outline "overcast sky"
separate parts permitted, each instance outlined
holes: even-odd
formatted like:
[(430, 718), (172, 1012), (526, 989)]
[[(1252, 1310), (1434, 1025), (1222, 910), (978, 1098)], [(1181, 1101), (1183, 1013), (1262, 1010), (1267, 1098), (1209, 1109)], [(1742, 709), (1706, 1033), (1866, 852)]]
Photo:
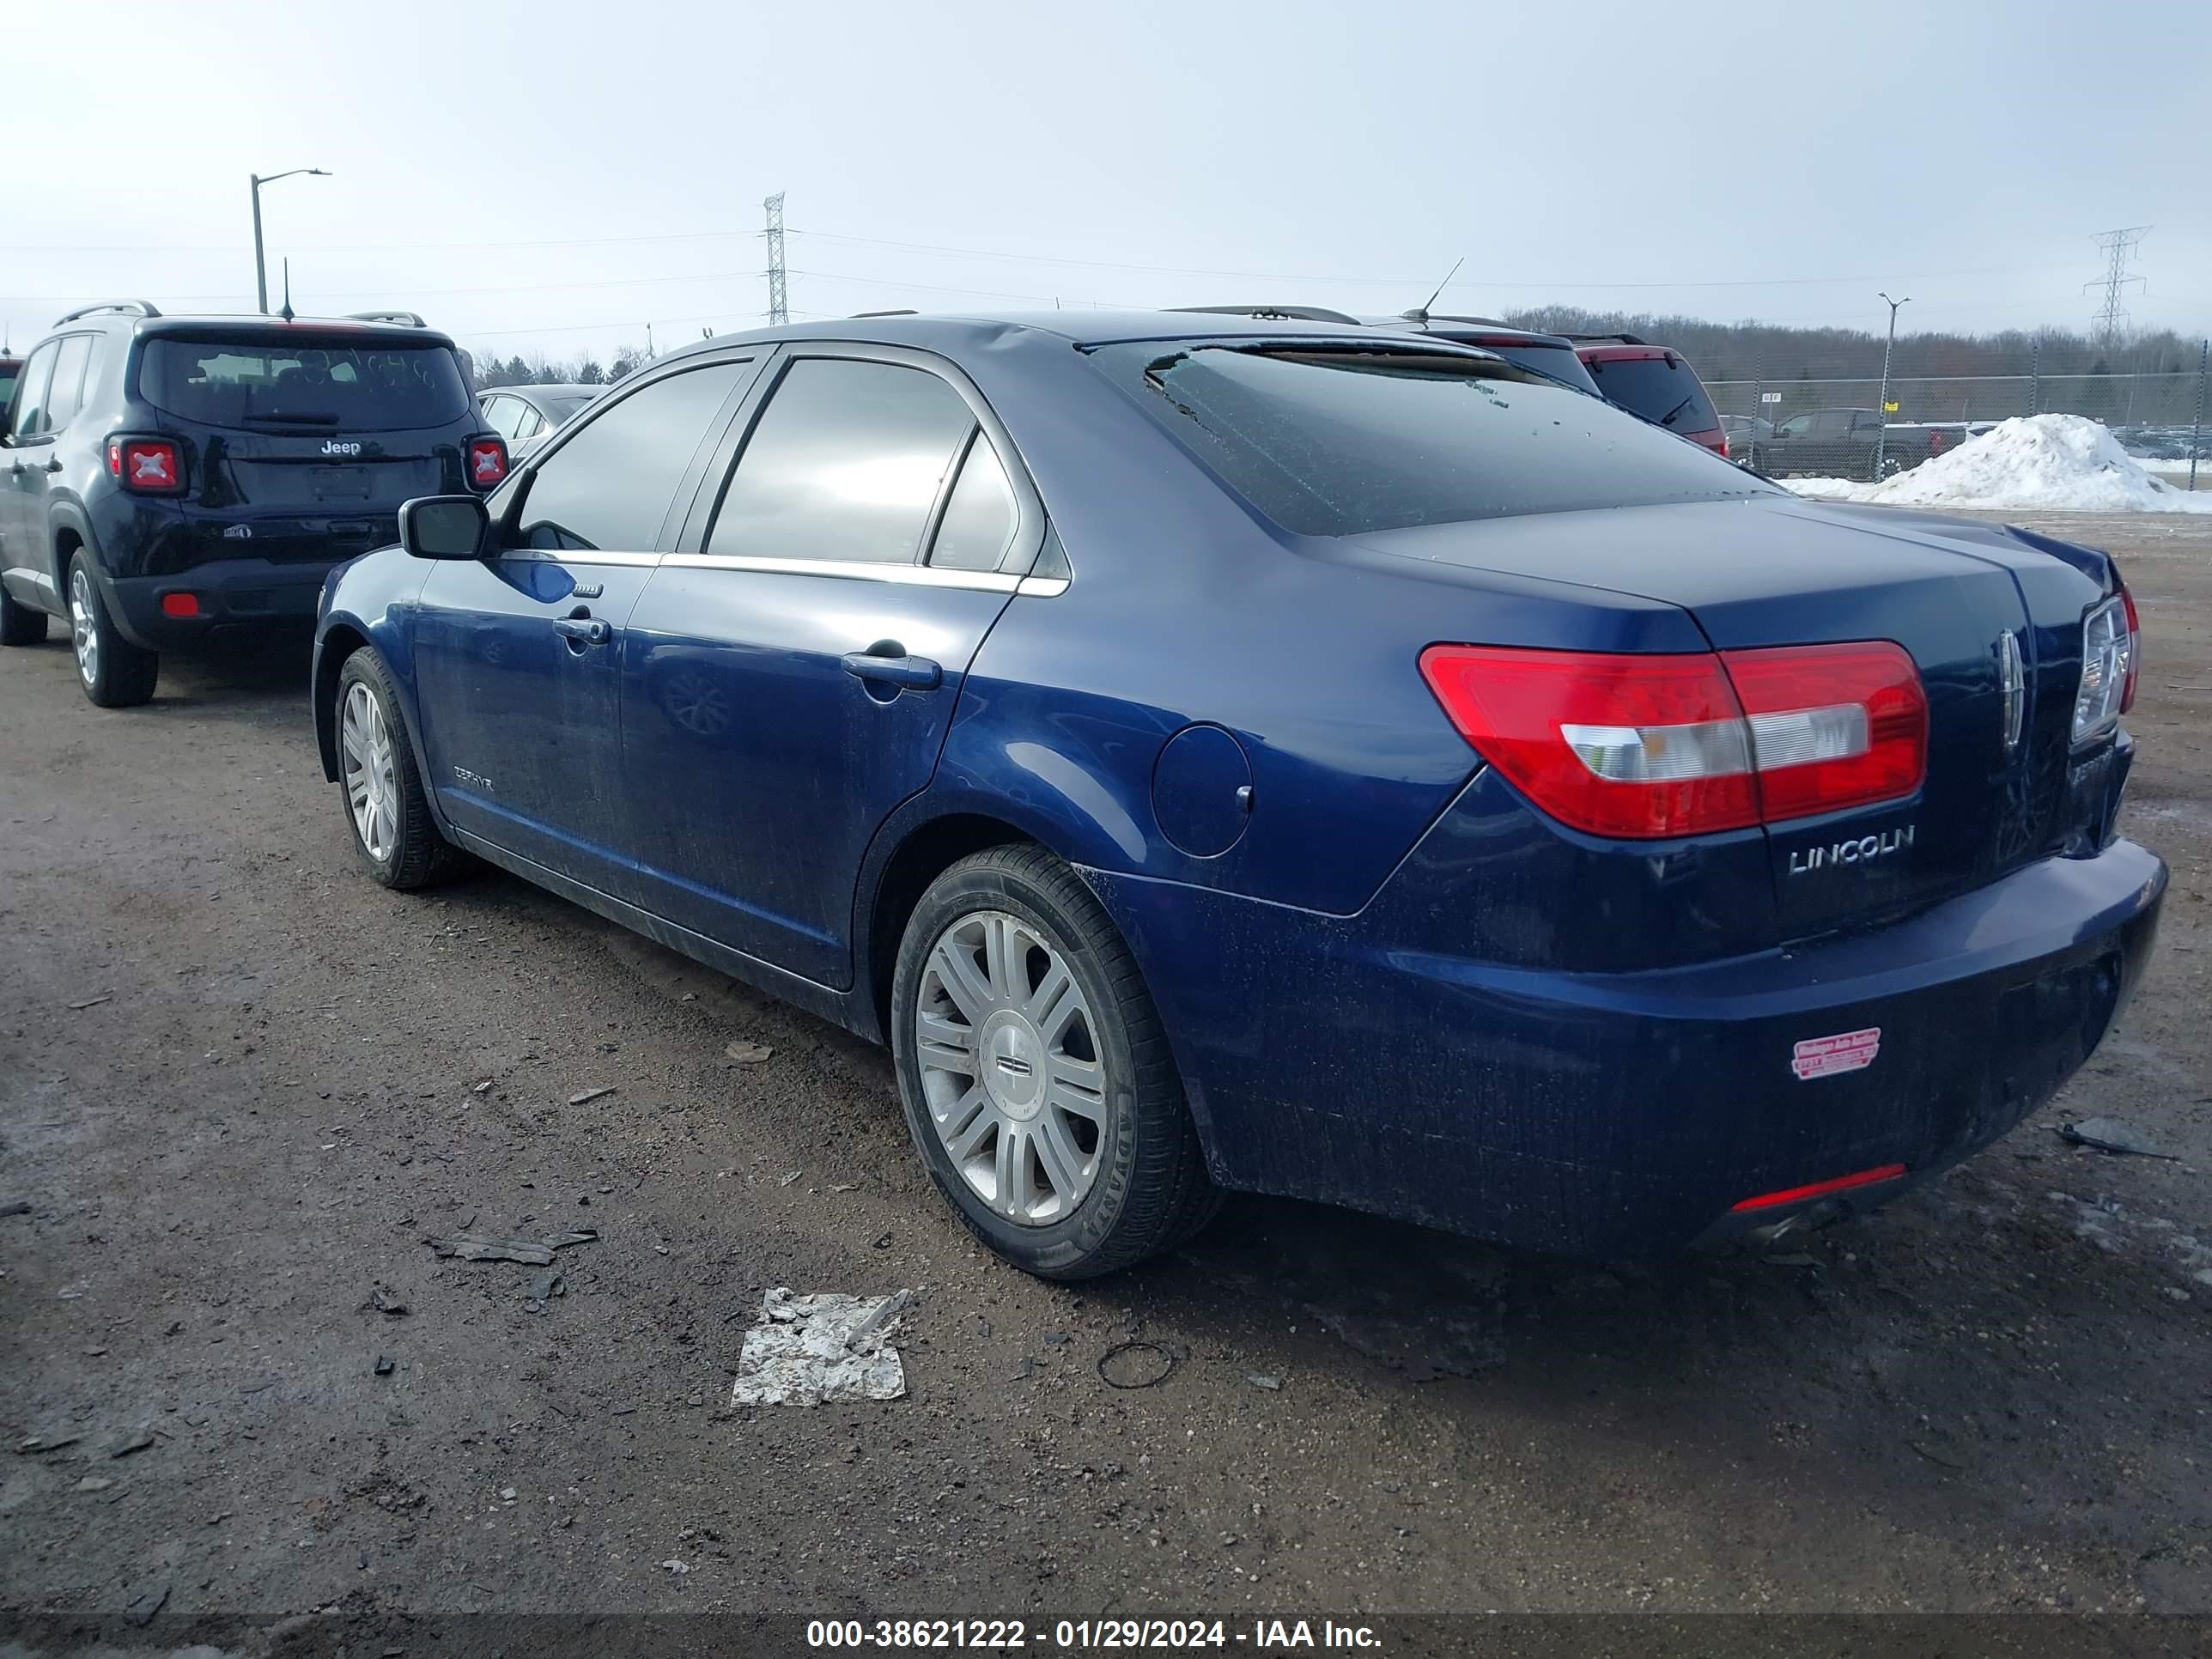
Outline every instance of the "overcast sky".
[(0, 0), (1, 107), (13, 135), (0, 222), (0, 312), (19, 349), (70, 303), (125, 294), (175, 310), (252, 307), (248, 173), (325, 167), (264, 191), (273, 295), (283, 255), (301, 311), (416, 308), (477, 352), (609, 355), (652, 329), (660, 348), (762, 319), (762, 198), (786, 190), (793, 313), (1270, 301), (1395, 312), (1416, 302), (1464, 255), (1443, 307), (1486, 313), (1543, 301), (1879, 327), (1878, 288), (1912, 296), (1906, 327), (2087, 326), (2100, 229), (2144, 223), (2137, 323), (2212, 328), (2212, 221), (2204, 112), (2212, 106), (2212, 5), (1744, 0), (1734, 4), (1109, 3), (801, 0), (777, 6), (656, 0), (158, 5)]

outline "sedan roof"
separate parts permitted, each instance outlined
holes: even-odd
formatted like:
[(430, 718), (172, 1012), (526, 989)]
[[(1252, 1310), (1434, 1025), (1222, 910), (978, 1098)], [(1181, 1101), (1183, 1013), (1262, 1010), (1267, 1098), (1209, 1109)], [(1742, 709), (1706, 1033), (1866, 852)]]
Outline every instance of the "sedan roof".
[[(1267, 339), (1304, 336), (1367, 344), (1390, 336), (1367, 325), (1279, 318), (1255, 319), (1217, 313), (1133, 309), (940, 314), (900, 313), (825, 319), (723, 335), (688, 345), (670, 356), (689, 356), (740, 343), (815, 340), (862, 341), (891, 344), (982, 346), (1016, 330), (1059, 337), (1080, 348), (1139, 341)], [(1407, 343), (1435, 343), (1408, 328), (1397, 337)]]

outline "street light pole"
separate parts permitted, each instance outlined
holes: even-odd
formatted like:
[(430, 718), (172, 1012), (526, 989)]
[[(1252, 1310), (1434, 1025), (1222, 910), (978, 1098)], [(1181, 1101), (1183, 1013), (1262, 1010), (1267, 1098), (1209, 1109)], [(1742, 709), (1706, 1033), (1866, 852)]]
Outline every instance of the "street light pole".
[(315, 176), (331, 176), (325, 170), (316, 168), (298, 168), (267, 177), (250, 173), (257, 282), (258, 308), (262, 314), (268, 314), (265, 267), (259, 191), (263, 185), (301, 173)]
[(1911, 302), (1911, 295), (1902, 299), (1893, 299), (1883, 291), (1877, 295), (1890, 306), (1889, 325), (1881, 374), (1881, 387), (1879, 398), (1877, 444), (1872, 480), (1878, 484), (1884, 477), (1890, 372), (1895, 339), (1898, 312), (1904, 304)]

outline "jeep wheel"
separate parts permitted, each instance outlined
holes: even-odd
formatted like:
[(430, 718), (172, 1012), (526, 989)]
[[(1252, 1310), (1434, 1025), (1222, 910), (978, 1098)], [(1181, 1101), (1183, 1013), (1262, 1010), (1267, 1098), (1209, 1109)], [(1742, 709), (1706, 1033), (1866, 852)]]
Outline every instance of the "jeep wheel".
[(117, 629), (89, 566), (88, 554), (81, 550), (70, 563), (69, 599), (72, 640), (82, 685), (88, 699), (97, 706), (112, 708), (142, 705), (152, 698), (158, 674), (159, 655), (126, 641)]

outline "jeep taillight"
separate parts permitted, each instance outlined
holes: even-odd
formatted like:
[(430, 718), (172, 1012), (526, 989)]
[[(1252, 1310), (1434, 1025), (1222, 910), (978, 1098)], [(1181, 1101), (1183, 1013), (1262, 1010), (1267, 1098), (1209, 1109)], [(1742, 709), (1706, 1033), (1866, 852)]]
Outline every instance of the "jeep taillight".
[(1540, 809), (1571, 827), (1601, 836), (1650, 840), (1710, 833), (1870, 805), (1912, 794), (1925, 776), (1928, 707), (1911, 657), (1893, 643), (1869, 642), (1681, 654), (1596, 653), (1453, 645), (1431, 646), (1419, 659), (1423, 676), (1462, 737)]
[(110, 438), (106, 448), (107, 470), (128, 490), (137, 493), (173, 494), (184, 489), (184, 471), (180, 450), (175, 443), (167, 440)]
[(480, 491), (489, 491), (504, 481), (507, 474), (509, 459), (504, 440), (495, 435), (473, 437), (468, 441), (465, 451), (468, 477), (471, 485)]

